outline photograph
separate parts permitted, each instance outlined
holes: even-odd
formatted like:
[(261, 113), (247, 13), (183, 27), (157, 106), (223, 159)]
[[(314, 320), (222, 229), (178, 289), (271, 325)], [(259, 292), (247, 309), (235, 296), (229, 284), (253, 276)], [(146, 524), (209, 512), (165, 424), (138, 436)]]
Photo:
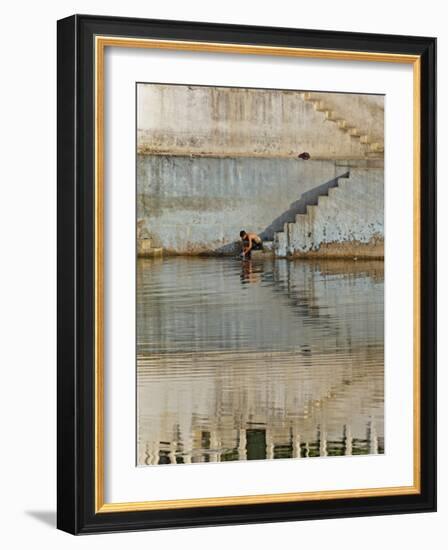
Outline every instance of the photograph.
[(274, 3), (202, 0), (51, 2), (5, 2), (2, 29), (1, 150), (2, 319), (0, 416), (2, 423), (1, 536), (4, 549), (113, 550), (126, 546), (181, 550), (270, 550), (282, 544), (310, 548), (439, 550), (448, 533), (448, 478), (439, 458), (447, 456), (448, 399), (442, 397), (448, 378), (448, 349), (443, 343), (448, 303), (447, 241), (448, 166), (442, 159), (448, 144), (448, 100), (448, 27), (443, 2), (403, 3), (378, 0), (369, 6), (354, 0), (309, 5), (283, 0)]
[(136, 82), (136, 463), (138, 467), (234, 461), (325, 458), (384, 454), (389, 442), (385, 440), (384, 389), (384, 116), (387, 99), (384, 94), (346, 93), (323, 90), (278, 89)]
[(423, 512), (436, 510), (435, 335), (435, 79), (436, 39), (431, 37), (104, 16), (74, 15), (58, 20), (58, 478), (58, 529), (77, 534), (243, 524)]

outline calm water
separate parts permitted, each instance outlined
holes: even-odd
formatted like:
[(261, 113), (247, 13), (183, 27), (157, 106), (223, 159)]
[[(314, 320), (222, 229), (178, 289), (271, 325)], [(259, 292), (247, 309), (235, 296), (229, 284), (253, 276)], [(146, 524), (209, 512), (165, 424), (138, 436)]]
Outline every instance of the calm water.
[(280, 260), (255, 260), (243, 262), (230, 258), (189, 258), (172, 257), (165, 259), (139, 259), (137, 265), (137, 416), (138, 429), (137, 460), (139, 465), (384, 453), (384, 348), (383, 317), (384, 282), (382, 262), (329, 261), (324, 263)]

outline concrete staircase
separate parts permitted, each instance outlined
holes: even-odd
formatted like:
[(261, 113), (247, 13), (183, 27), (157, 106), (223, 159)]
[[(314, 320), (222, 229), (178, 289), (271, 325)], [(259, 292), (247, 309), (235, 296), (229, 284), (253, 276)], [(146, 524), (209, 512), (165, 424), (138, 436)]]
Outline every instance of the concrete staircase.
[(370, 131), (362, 127), (366, 124), (361, 118), (355, 122), (356, 115), (352, 115), (349, 121), (350, 113), (345, 114), (340, 111), (341, 107), (338, 109), (337, 96), (341, 95), (336, 93), (333, 100), (336, 104), (330, 105), (331, 95), (317, 92), (304, 92), (301, 94), (303, 100), (312, 104), (315, 111), (323, 113), (324, 120), (329, 121), (337, 125), (342, 132), (346, 133), (352, 138), (358, 140), (360, 144), (364, 147), (366, 156), (370, 158), (384, 154), (384, 138), (380, 137), (381, 133)]
[(381, 257), (385, 254), (383, 249), (384, 227), (384, 186), (382, 169), (364, 169), (354, 168), (343, 178), (339, 177), (333, 186), (311, 203), (307, 204), (305, 213), (297, 214), (294, 221), (285, 223), (282, 231), (276, 232), (272, 243), (265, 243), (266, 248), (273, 250), (275, 256), (281, 258), (299, 256), (338, 256)]

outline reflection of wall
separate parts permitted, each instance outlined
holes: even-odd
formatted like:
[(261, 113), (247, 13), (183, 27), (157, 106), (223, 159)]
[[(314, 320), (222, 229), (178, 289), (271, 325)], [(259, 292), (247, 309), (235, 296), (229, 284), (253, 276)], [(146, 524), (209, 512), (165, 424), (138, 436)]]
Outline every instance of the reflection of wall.
[(162, 454), (166, 462), (251, 459), (264, 452), (267, 458), (279, 456), (309, 456), (381, 451), (383, 443), (383, 403), (384, 341), (383, 262), (291, 262), (286, 260), (239, 262), (232, 259), (176, 257), (158, 261), (139, 259), (137, 273), (138, 280), (137, 319), (139, 464), (156, 464)]
[[(364, 453), (378, 453), (378, 437), (382, 447), (383, 436), (383, 348), (379, 346), (354, 350), (350, 355), (339, 357), (329, 353), (306, 357), (295, 354), (288, 359), (276, 353), (268, 354), (214, 354), (208, 362), (183, 353), (172, 356), (155, 356), (139, 362), (139, 424), (139, 464), (157, 464), (160, 450), (172, 450), (171, 462), (176, 462), (175, 456), (180, 456), (184, 462), (210, 460), (274, 458), (274, 452), (281, 453), (281, 447), (292, 445), (290, 452), (285, 449), (286, 457), (301, 456), (300, 445), (312, 447), (320, 440), (320, 449), (311, 449), (310, 455), (349, 454), (360, 450)], [(350, 440), (340, 452), (333, 451), (347, 439), (347, 430)], [(238, 449), (238, 455), (232, 458), (232, 453)]]

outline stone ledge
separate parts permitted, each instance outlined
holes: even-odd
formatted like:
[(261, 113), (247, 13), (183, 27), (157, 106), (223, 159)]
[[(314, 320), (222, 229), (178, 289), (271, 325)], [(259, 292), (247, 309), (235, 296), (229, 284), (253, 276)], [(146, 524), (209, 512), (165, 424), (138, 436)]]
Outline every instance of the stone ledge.
[(152, 245), (151, 239), (139, 239), (137, 242), (137, 257), (150, 257), (159, 256), (163, 254), (163, 248), (154, 247), (150, 246)]

